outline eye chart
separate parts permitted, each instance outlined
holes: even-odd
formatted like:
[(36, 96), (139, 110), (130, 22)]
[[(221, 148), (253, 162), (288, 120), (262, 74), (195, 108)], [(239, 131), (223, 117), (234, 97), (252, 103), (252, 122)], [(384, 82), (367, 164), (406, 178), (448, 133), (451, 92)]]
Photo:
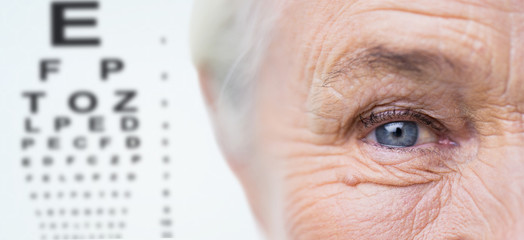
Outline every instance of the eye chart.
[[(18, 210), (32, 214), (31, 222), (37, 230), (20, 239), (126, 239), (130, 236), (140, 236), (144, 239), (158, 238), (175, 239), (174, 226), (175, 222), (173, 205), (172, 162), (170, 143), (169, 88), (173, 88), (169, 55), (176, 55), (169, 49), (168, 40), (173, 36), (169, 35), (168, 13), (162, 9), (162, 4), (127, 5), (123, 2), (99, 1), (81, 1), (40, 1), (37, 6), (18, 10), (20, 15), (1, 20), (21, 25), (9, 36), (21, 42), (10, 45), (19, 51), (20, 57), (10, 64), (4, 64), (19, 70), (1, 81), (12, 83), (11, 94), (20, 95), (9, 100), (14, 108), (3, 116), (16, 120), (10, 141), (18, 143), (10, 149), (14, 156), (10, 160), (14, 177), (25, 187), (19, 192), (21, 203), (28, 202), (27, 207)], [(139, 216), (150, 221), (135, 222), (132, 216)], [(165, 17), (152, 18), (156, 13)], [(133, 229), (141, 230), (133, 234)]]
[[(241, 209), (248, 215), (247, 205), (227, 199), (224, 195), (241, 198), (241, 191), (238, 186), (229, 193), (213, 185), (225, 182), (210, 175), (228, 171), (215, 148), (212, 157), (205, 154), (210, 146), (214, 146), (201, 101), (198, 96), (196, 75), (189, 62), (188, 33), (190, 2), (179, 0), (116, 1), (96, 0), (31, 0), (27, 1), (2, 1), (0, 8), (0, 103), (0, 239), (28, 240), (109, 239), (210, 239), (223, 239), (217, 233), (230, 232), (229, 239), (236, 235), (227, 226), (247, 227), (226, 218), (235, 214), (230, 209)], [(232, 176), (228, 176), (226, 184), (236, 183)], [(195, 169), (201, 170), (202, 176), (191, 174)], [(196, 97), (186, 97), (189, 88)], [(214, 188), (202, 192), (203, 186)]]

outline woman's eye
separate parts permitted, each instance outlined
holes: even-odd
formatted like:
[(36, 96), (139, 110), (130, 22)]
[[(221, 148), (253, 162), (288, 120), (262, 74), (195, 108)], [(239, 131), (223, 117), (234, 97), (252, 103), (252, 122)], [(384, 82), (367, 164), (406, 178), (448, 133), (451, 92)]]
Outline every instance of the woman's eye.
[(434, 142), (438, 142), (438, 137), (430, 130), (426, 127), (422, 126), (414, 121), (399, 121), (395, 122), (392, 122), (381, 125), (373, 130), (366, 138), (366, 140), (377, 143), (384, 146), (391, 147), (401, 148), (405, 147), (409, 147), (426, 143)]

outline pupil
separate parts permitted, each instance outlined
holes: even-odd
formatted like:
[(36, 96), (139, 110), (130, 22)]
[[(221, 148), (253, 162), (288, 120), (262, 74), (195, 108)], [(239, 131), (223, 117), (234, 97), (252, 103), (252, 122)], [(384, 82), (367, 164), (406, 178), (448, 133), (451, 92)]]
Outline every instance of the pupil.
[(402, 129), (399, 127), (397, 127), (395, 133), (394, 131), (394, 136), (397, 137), (401, 137), (402, 135)]

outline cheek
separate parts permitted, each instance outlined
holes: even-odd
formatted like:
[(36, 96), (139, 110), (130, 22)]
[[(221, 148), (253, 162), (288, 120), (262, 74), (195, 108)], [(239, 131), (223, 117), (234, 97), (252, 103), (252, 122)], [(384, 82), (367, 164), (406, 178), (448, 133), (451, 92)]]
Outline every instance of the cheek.
[(332, 183), (316, 184), (308, 187), (302, 186), (291, 192), (288, 196), (288, 215), (289, 231), (292, 239), (385, 239), (389, 236), (397, 236), (401, 239), (412, 235), (417, 228), (422, 228), (438, 216), (439, 197), (429, 195), (425, 196), (420, 191), (404, 189), (390, 189), (378, 186), (362, 184), (357, 187), (349, 187), (341, 183)]
[(320, 167), (318, 171), (310, 171), (289, 175), (285, 181), (286, 185), (285, 206), (285, 220), (290, 239), (390, 239), (392, 235), (399, 239), (476, 239), (475, 233), (481, 233), (481, 228), (474, 229), (482, 225), (473, 220), (475, 215), (468, 205), (458, 204), (454, 201), (462, 201), (451, 197), (456, 186), (452, 180), (448, 179), (440, 181), (403, 187), (393, 187), (374, 184), (360, 184), (356, 186), (348, 186), (343, 179), (336, 177), (335, 170), (328, 167)]

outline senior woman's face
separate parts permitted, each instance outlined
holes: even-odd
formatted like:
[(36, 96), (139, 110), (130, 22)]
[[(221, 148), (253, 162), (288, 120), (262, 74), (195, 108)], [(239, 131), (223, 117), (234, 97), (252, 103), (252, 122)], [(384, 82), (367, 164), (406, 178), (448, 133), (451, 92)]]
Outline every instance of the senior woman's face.
[(245, 162), (253, 167), (237, 167), (255, 212), (272, 238), (307, 239), (524, 239), (524, 1), (470, 0), (414, 1), (353, 1), (289, 1), (278, 23), (258, 80), (256, 91), (254, 152)]

